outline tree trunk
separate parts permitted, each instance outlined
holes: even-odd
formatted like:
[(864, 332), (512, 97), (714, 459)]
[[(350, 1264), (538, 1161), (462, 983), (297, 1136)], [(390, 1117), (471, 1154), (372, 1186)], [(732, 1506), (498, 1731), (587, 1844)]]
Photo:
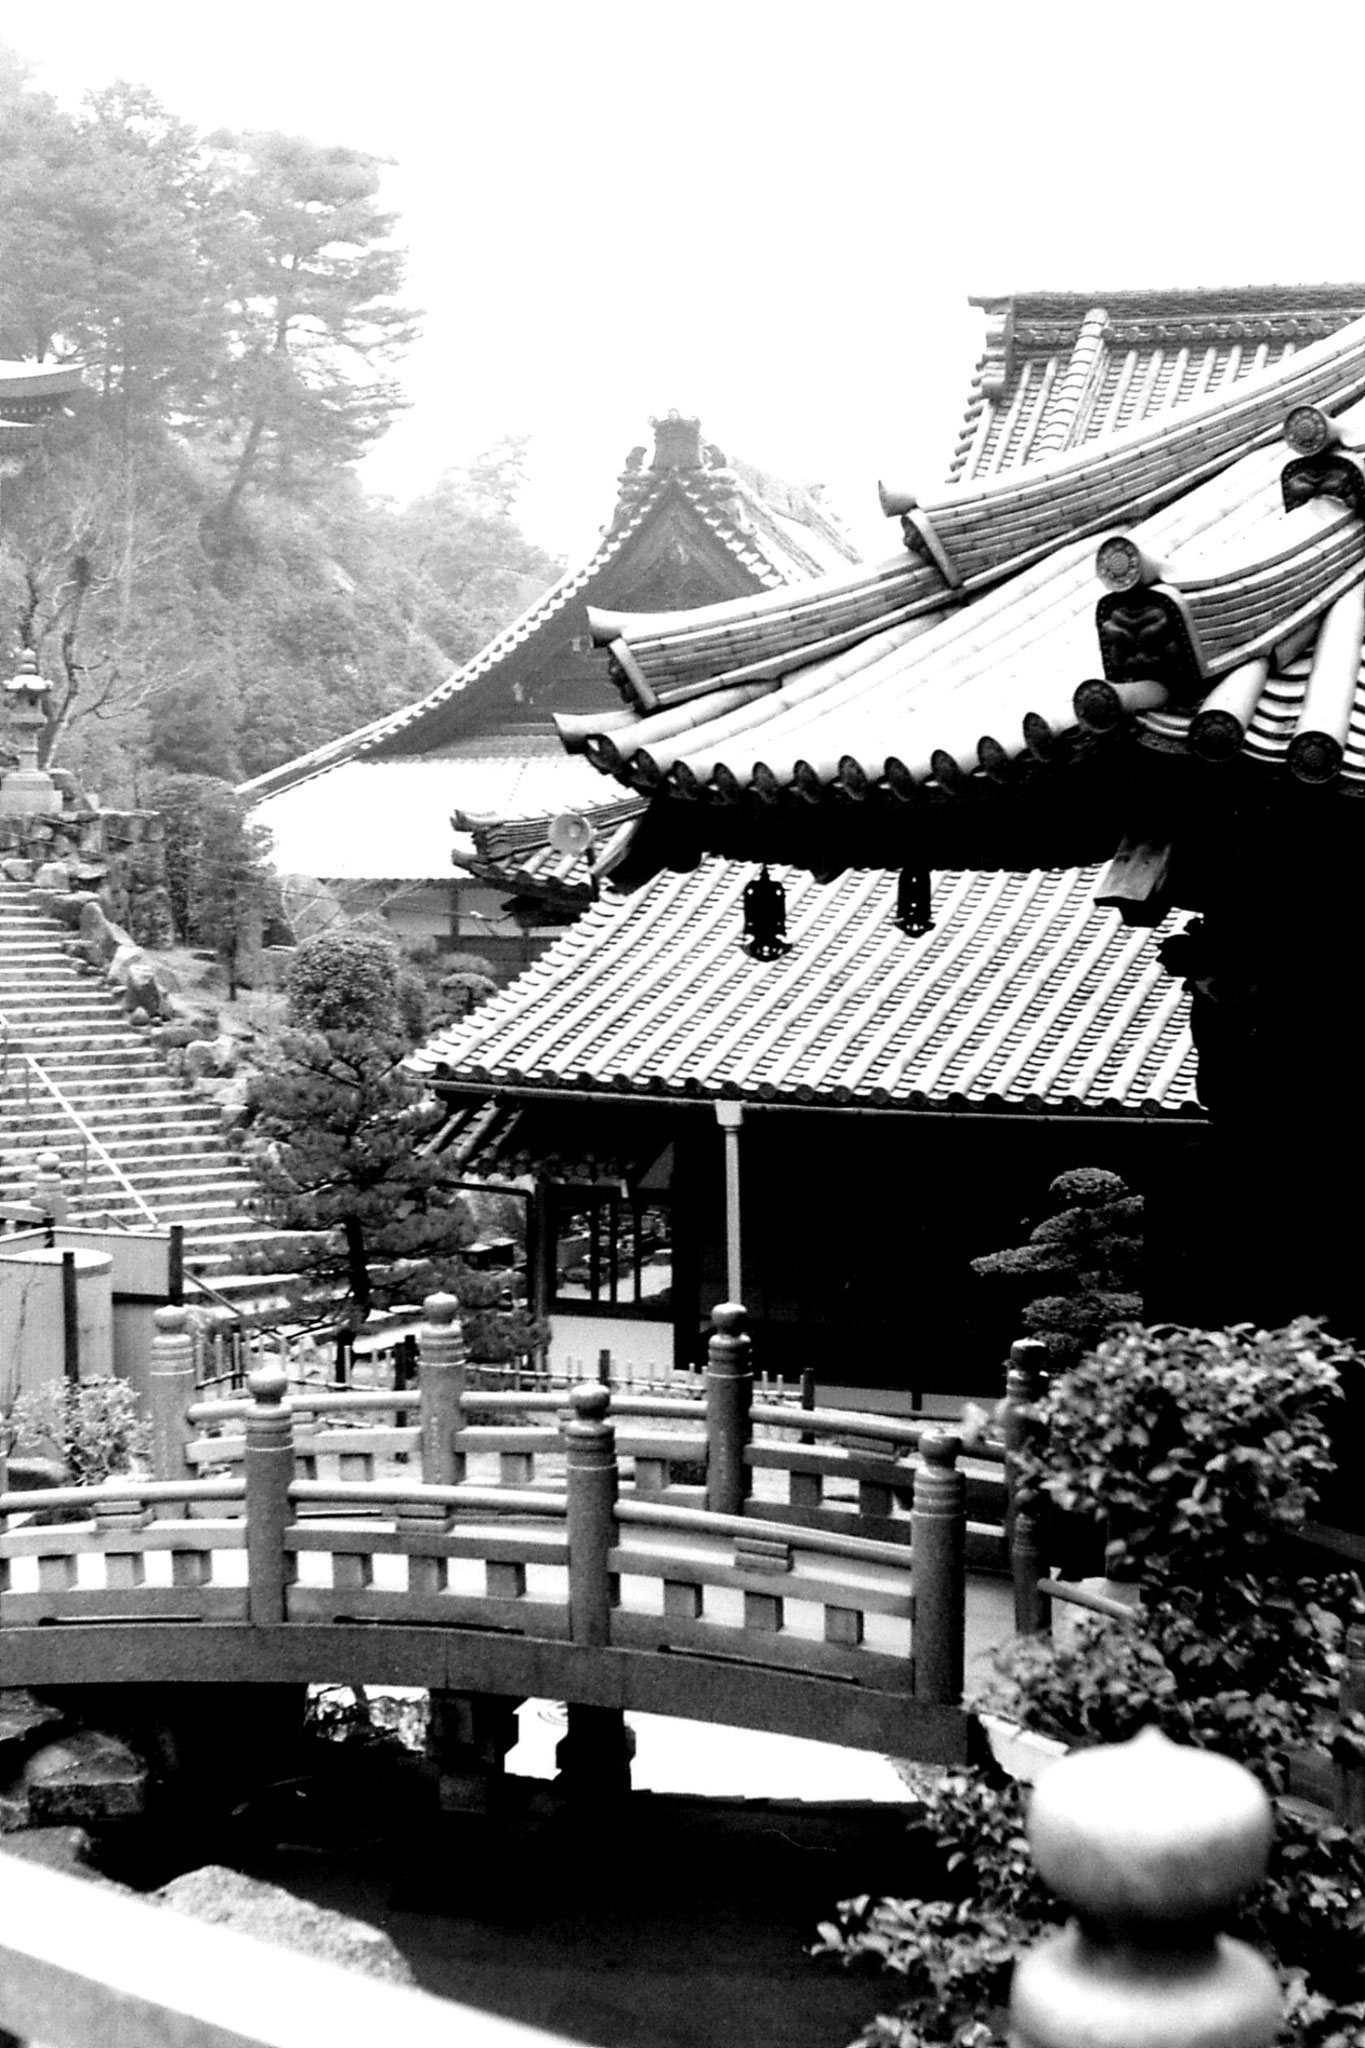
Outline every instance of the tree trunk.
[(359, 1318), (362, 1322), (368, 1317), (372, 1303), (372, 1293), (367, 1261), (363, 1225), (357, 1217), (347, 1217), (342, 1225), (346, 1250), (349, 1288), (359, 1312)]

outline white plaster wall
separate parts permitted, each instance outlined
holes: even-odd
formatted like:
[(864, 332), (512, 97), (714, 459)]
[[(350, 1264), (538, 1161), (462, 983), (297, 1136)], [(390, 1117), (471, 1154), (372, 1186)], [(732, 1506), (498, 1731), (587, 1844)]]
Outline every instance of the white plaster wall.
[(594, 1377), (599, 1351), (606, 1348), (612, 1355), (614, 1381), (627, 1382), (632, 1374), (641, 1378), (667, 1377), (672, 1367), (673, 1335), (671, 1322), (599, 1317), (557, 1311), (550, 1317), (551, 1333), (549, 1356), (552, 1371), (567, 1373), (573, 1360), (584, 1376)]

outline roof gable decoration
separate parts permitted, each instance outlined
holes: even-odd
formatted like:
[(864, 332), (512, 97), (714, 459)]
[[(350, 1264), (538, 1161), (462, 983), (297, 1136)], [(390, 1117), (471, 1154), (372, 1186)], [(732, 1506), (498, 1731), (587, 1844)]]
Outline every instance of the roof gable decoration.
[[(799, 812), (831, 795), (897, 808), (923, 792), (936, 800), (968, 785), (983, 791), (1090, 756), (1071, 739), (1136, 736), (1145, 747), (1286, 770), (1299, 783), (1350, 791), (1365, 788), (1365, 707), (1361, 647), (1365, 406), (1289, 405), (1282, 383), (1276, 401), (1289, 447), (1259, 446), (1207, 477), (1197, 449), (1195, 477), (1167, 506), (1093, 546), (1071, 539), (966, 605), (871, 635), (831, 657), (815, 611), (768, 606), (764, 627), (777, 647), (771, 680), (708, 695), (691, 662), (704, 642), (713, 661), (728, 637), (755, 624), (766, 601), (714, 610), (677, 629), (675, 674), (686, 679), (672, 708), (593, 732), (563, 735), (598, 767), (643, 794)], [(790, 858), (801, 837), (718, 823), (688, 834), (739, 858)], [(858, 851), (856, 811), (837, 829), (857, 860), (885, 856)], [(1365, 341), (1365, 321), (1345, 337), (1354, 351)], [(1245, 392), (1226, 403), (1241, 418)], [(653, 652), (671, 661), (667, 634)], [(612, 858), (634, 860), (633, 844)]]
[(567, 617), (596, 582), (616, 570), (671, 504), (678, 504), (734, 565), (739, 580), (774, 589), (857, 562), (858, 548), (816, 488), (795, 486), (742, 463), (729, 463), (721, 451), (702, 438), (699, 422), (674, 411), (650, 421), (655, 431), (653, 458), (643, 446), (632, 450), (619, 480), (615, 510), (588, 560), (567, 571), (476, 654), (423, 698), (241, 785), (243, 793), (264, 797), (356, 757), (419, 744), (423, 728), (470, 693), (498, 682), (502, 667)]
[[(589, 613), (594, 639), (609, 649), (613, 674), (626, 704), (641, 718), (713, 694), (774, 692), (811, 660), (830, 660), (884, 633), (973, 600), (1079, 537), (1149, 516), (1279, 433), (1287, 411), (1308, 405), (1336, 412), (1365, 395), (1365, 318), (1243, 381), (1136, 422), (1102, 440), (920, 499), (907, 490), (883, 489), (884, 508), (901, 519), (907, 554), (874, 568), (688, 615)], [(622, 751), (621, 733), (612, 731), (613, 746)]]
[[(1278, 501), (1262, 502), (1259, 518), (1225, 539), (1221, 556), (1194, 547), (1172, 562), (1152, 559), (1131, 535), (1112, 535), (1097, 552), (1096, 572), (1105, 589), (1095, 612), (1106, 683), (1083, 684), (1076, 697), (1077, 717), (1097, 728), (1115, 724), (1125, 711), (1140, 713), (1145, 739), (1213, 763), (1244, 754), (1247, 760), (1282, 764), (1298, 783), (1365, 789), (1365, 752), (1352, 730), (1365, 716), (1361, 671), (1365, 613), (1365, 469), (1358, 444), (1365, 433), (1365, 404), (1331, 419), (1317, 407), (1291, 410), (1283, 430), (1292, 453), (1280, 472)], [(1292, 704), (1292, 731), (1283, 731)]]

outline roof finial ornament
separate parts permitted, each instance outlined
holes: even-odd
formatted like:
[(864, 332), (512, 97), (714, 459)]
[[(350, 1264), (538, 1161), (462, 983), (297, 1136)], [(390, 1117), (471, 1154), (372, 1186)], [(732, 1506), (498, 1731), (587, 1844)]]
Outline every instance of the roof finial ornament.
[(742, 897), (744, 922), (742, 944), (753, 958), (765, 961), (776, 959), (792, 949), (786, 937), (786, 897), (782, 883), (772, 877), (766, 862), (759, 874), (746, 885)]

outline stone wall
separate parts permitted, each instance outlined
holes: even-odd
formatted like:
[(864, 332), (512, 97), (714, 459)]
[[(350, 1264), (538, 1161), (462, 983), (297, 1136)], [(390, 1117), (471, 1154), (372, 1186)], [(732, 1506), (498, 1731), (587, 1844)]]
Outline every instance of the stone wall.
[(33, 816), (0, 817), (0, 873), (10, 880), (31, 883), (45, 892), (59, 910), (60, 899), (96, 897), (108, 919), (125, 929), (139, 946), (158, 946), (171, 943), (171, 923), (165, 873), (162, 820), (155, 811), (96, 811), (62, 771), (50, 771), (63, 799), (61, 811)]

